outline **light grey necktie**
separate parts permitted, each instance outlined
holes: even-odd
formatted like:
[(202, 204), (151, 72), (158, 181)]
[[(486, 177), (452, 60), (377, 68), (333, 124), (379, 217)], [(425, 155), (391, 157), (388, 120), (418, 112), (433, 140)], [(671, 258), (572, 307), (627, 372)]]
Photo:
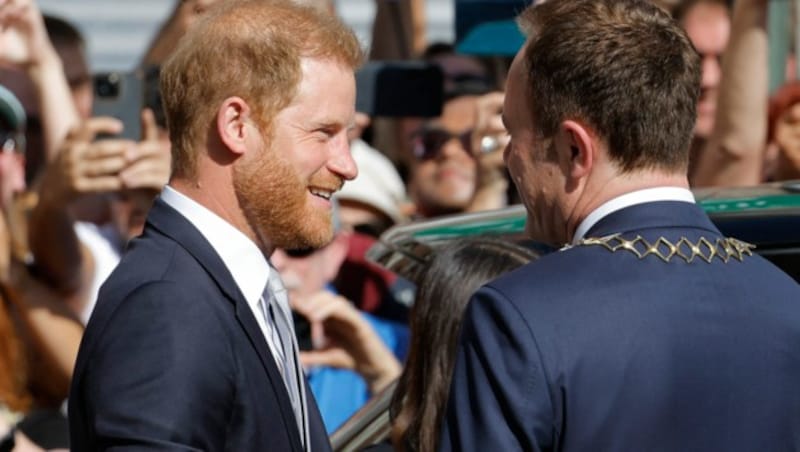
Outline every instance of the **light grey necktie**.
[[(305, 387), (303, 383), (303, 374), (300, 368), (297, 357), (298, 348), (294, 331), (293, 324), (290, 320), (288, 309), (288, 302), (285, 289), (275, 269), (271, 268), (269, 280), (263, 295), (265, 302), (263, 304), (267, 321), (272, 325), (273, 342), (280, 347), (283, 356), (278, 361), (282, 362), (282, 375), (290, 397), (298, 428), (304, 449), (310, 450), (307, 419)], [(278, 297), (283, 297), (282, 301), (286, 304), (286, 308), (282, 307)], [(278, 337), (278, 341), (274, 340), (276, 331)]]

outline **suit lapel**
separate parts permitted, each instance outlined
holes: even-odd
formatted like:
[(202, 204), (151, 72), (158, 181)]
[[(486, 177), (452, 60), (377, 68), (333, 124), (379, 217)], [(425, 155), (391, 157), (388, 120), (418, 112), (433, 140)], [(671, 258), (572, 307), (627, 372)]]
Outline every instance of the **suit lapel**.
[(246, 302), (235, 303), (235, 308), (237, 319), (248, 336), (251, 343), (258, 353), (259, 357), (267, 372), (274, 395), (279, 402), (279, 406), (285, 429), (292, 439), (293, 444), (297, 450), (302, 450), (302, 442), (298, 430), (292, 405), (282, 377), (278, 369), (274, 358), (269, 350), (263, 334)]
[(147, 218), (147, 225), (174, 240), (193, 256), (215, 282), (225, 297), (233, 304), (237, 320), (247, 336), (265, 370), (279, 407), (285, 430), (291, 438), (295, 450), (302, 451), (302, 444), (295, 420), (294, 412), (280, 372), (259, 326), (248, 304), (223, 261), (196, 227), (178, 212), (159, 198), (155, 200)]

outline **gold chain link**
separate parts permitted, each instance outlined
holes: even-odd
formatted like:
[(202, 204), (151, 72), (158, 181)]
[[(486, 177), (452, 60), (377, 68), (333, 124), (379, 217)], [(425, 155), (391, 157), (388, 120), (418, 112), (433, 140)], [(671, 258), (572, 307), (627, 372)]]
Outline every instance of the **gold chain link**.
[(659, 237), (653, 244), (639, 235), (632, 239), (625, 239), (618, 233), (598, 238), (583, 238), (576, 243), (563, 248), (567, 249), (576, 246), (601, 246), (612, 252), (623, 251), (631, 252), (640, 259), (650, 256), (655, 256), (668, 263), (672, 258), (677, 257), (689, 263), (698, 258), (710, 263), (715, 257), (726, 263), (732, 258), (741, 261), (747, 256), (751, 256), (755, 245), (732, 238), (716, 238), (712, 241), (702, 236), (696, 243), (682, 236), (676, 244), (663, 237)]

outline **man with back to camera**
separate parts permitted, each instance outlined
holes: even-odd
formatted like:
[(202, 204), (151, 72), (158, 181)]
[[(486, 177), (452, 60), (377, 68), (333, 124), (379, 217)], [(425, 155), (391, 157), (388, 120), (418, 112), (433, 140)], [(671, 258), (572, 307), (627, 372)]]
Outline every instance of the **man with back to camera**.
[(143, 235), (134, 241), (102, 289), (79, 353), (69, 404), (72, 450), (143, 449), (153, 450), (322, 451), (331, 448), (312, 395), (303, 382), (285, 289), (267, 259), (276, 247), (297, 248), (320, 247), (332, 238), (330, 196), (357, 173), (348, 149), (347, 130), (354, 120), (355, 70), (362, 56), (355, 35), (337, 19), (286, 1), (242, 1), (224, 2), (193, 26), (163, 69), (161, 84), (173, 155), (171, 180), (151, 209)]
[(527, 231), (532, 239), (566, 247), (491, 283), (475, 293), (465, 316), (440, 450), (677, 451), (711, 451), (793, 450), (800, 447), (800, 394), (794, 389), (800, 376), (800, 289), (793, 280), (753, 252), (751, 245), (722, 236), (688, 192), (686, 172), (700, 78), (699, 58), (686, 36), (665, 13), (643, 0), (575, 0), (567, 2), (546, 2), (524, 10), (519, 20), (529, 38), (509, 71), (503, 118), (512, 138), (504, 157), (528, 212)]

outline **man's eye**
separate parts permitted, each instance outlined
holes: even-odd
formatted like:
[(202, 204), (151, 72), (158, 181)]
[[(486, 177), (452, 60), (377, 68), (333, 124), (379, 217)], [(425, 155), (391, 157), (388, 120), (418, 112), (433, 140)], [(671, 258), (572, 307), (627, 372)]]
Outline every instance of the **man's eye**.
[(336, 137), (340, 130), (339, 128), (333, 127), (325, 127), (317, 129), (314, 133), (320, 140), (326, 141), (330, 140)]

